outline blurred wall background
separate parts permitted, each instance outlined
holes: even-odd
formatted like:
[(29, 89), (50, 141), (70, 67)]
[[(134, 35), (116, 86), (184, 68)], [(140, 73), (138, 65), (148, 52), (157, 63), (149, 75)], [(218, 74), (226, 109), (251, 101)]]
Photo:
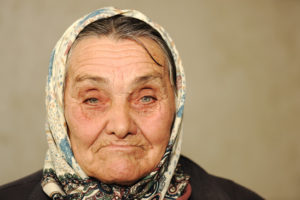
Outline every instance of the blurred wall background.
[(173, 0), (156, 1), (136, 0), (109, 1), (99, 0), (81, 1), (77, 0), (51, 1), (27, 0), (0, 0), (0, 91), (1, 96), (0, 101), (0, 184), (16, 179), (42, 168), (44, 156), (47, 148), (44, 132), (45, 113), (44, 106), (44, 89), (50, 52), (65, 29), (78, 18), (97, 8), (111, 5), (121, 8), (133, 8), (141, 11), (166, 28), (176, 43), (183, 60), (187, 76), (188, 92), (185, 114), (183, 153), (191, 158), (211, 173), (231, 179), (257, 192), (268, 199), (300, 199), (300, 52), (300, 1), (294, 0), (248, 0), (244, 1), (200, 0), (191, 0), (187, 1)]

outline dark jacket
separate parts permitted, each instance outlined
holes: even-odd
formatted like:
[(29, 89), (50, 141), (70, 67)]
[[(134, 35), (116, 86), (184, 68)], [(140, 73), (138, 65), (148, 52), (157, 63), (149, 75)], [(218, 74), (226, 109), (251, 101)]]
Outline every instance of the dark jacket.
[[(262, 198), (253, 192), (229, 180), (217, 177), (209, 174), (196, 164), (194, 162), (183, 156), (182, 155), (179, 161), (182, 165), (183, 171), (191, 176), (190, 183), (192, 188), (192, 192), (190, 200), (261, 200)], [(41, 170), (26, 177), (8, 184), (4, 185), (0, 187), (0, 200), (48, 200), (49, 198), (43, 191), (41, 185), (42, 174), (42, 170)]]

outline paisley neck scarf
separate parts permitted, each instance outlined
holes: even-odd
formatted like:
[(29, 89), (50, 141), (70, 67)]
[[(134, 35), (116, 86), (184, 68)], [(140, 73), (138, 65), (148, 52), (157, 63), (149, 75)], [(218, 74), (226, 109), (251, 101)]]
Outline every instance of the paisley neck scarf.
[[(180, 58), (173, 42), (165, 30), (160, 26), (138, 11), (132, 10), (121, 10), (110, 7), (106, 7), (95, 11), (81, 18), (72, 24), (66, 31), (56, 45), (51, 55), (47, 82), (46, 87), (46, 106), (47, 112), (46, 135), (49, 148), (46, 155), (43, 173), (42, 186), (45, 193), (53, 199), (144, 199), (182, 199), (187, 186), (189, 177), (183, 173), (177, 163), (180, 156), (182, 131), (182, 121), (185, 96), (185, 78), (183, 69)], [(99, 19), (110, 17), (118, 14), (139, 19), (147, 23), (159, 32), (168, 45), (172, 53), (176, 67), (177, 78), (176, 83), (177, 87), (176, 106), (176, 114), (168, 145), (162, 159), (156, 168), (146, 176), (142, 178), (133, 185), (129, 186), (123, 186), (112, 184), (107, 184), (86, 175), (77, 162), (72, 152), (69, 138), (67, 132), (67, 125), (64, 116), (63, 96), (64, 92), (64, 85), (66, 69), (66, 62), (68, 51), (81, 30), (89, 24)]]

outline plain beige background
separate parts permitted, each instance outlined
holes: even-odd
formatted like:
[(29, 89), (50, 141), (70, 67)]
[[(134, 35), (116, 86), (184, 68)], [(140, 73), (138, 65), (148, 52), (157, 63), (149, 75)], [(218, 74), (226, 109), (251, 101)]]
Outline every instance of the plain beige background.
[(257, 192), (268, 199), (300, 199), (300, 52), (300, 1), (284, 0), (247, 0), (243, 1), (201, 0), (155, 0), (151, 1), (141, 0), (89, 0), (85, 1), (73, 0), (54, 0), (50, 1), (32, 0), (0, 0), (0, 92), (1, 96), (0, 101), (0, 184), (19, 178), (41, 168), (47, 147), (44, 132), (45, 115), (44, 104), (44, 89), (50, 52), (65, 29), (78, 18), (97, 8), (110, 5), (122, 8), (133, 8), (141, 11), (166, 28), (174, 40), (183, 60), (186, 72), (188, 93), (185, 112), (183, 152), (211, 173), (231, 179)]

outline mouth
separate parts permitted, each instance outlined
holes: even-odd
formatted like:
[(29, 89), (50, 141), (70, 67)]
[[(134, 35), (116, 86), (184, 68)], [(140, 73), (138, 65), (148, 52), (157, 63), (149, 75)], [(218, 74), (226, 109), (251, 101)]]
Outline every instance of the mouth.
[(115, 141), (113, 142), (103, 143), (99, 145), (95, 145), (92, 147), (92, 151), (93, 153), (97, 153), (99, 151), (111, 151), (126, 152), (130, 152), (142, 150), (144, 151), (146, 148), (147, 147), (143, 144), (137, 143), (133, 143), (121, 141)]
[(104, 149), (116, 151), (133, 151), (138, 149), (141, 148), (141, 147), (137, 145), (123, 144), (109, 144), (111, 145), (107, 145), (101, 148)]

